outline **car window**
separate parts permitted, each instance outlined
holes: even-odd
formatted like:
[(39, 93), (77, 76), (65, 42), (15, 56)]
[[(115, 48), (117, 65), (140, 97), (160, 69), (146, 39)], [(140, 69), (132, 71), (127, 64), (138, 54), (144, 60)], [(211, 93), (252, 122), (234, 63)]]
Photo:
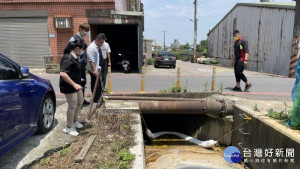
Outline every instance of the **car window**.
[(172, 56), (174, 55), (170, 52), (162, 52), (157, 55), (164, 56)]
[(17, 70), (15, 66), (13, 64), (2, 58), (0, 58), (0, 80), (9, 80), (18, 79), (19, 75)]

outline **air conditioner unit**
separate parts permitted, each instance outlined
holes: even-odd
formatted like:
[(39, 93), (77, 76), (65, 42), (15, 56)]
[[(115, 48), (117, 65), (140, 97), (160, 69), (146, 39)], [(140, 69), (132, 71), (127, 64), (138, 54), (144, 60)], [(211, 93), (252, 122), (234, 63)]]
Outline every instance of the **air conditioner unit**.
[(54, 18), (54, 28), (57, 29), (72, 29), (72, 18)]

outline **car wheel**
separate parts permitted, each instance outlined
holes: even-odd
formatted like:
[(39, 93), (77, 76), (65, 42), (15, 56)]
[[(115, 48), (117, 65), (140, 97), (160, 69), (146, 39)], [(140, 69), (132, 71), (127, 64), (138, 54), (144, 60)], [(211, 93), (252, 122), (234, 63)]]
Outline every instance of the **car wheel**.
[(155, 66), (153, 67), (158, 68), (158, 65), (156, 64), (153, 65)]
[(39, 111), (38, 129), (37, 132), (40, 133), (45, 133), (49, 131), (52, 127), (54, 123), (54, 116), (55, 112), (54, 101), (53, 97), (51, 95), (47, 94), (42, 101)]
[(173, 65), (173, 68), (176, 68), (176, 65)]

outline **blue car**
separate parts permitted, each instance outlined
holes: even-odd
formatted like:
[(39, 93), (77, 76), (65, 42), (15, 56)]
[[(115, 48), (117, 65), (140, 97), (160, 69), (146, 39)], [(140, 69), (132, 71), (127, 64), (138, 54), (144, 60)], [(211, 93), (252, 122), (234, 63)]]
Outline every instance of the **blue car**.
[(29, 69), (21, 66), (0, 53), (0, 156), (10, 150), (25, 139), (37, 132), (40, 133), (46, 133), (52, 128), (54, 121), (54, 117), (56, 105), (56, 98), (55, 93), (50, 81), (41, 78), (33, 74), (29, 73)]

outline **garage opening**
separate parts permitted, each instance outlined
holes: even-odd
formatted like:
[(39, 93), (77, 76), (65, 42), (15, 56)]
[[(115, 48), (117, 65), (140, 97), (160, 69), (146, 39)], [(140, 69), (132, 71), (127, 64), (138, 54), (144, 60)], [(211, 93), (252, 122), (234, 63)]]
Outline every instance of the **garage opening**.
[(106, 42), (109, 43), (112, 53), (111, 51), (112, 67), (112, 72), (122, 72), (123, 70), (121, 63), (122, 57), (119, 56), (119, 54), (123, 54), (127, 56), (128, 56), (131, 66), (131, 72), (137, 73), (138, 71), (138, 37), (138, 25), (118, 25), (114, 24), (108, 25), (109, 24), (93, 25), (91, 23), (91, 40), (93, 41), (97, 34), (101, 33), (105, 33), (107, 39)]

